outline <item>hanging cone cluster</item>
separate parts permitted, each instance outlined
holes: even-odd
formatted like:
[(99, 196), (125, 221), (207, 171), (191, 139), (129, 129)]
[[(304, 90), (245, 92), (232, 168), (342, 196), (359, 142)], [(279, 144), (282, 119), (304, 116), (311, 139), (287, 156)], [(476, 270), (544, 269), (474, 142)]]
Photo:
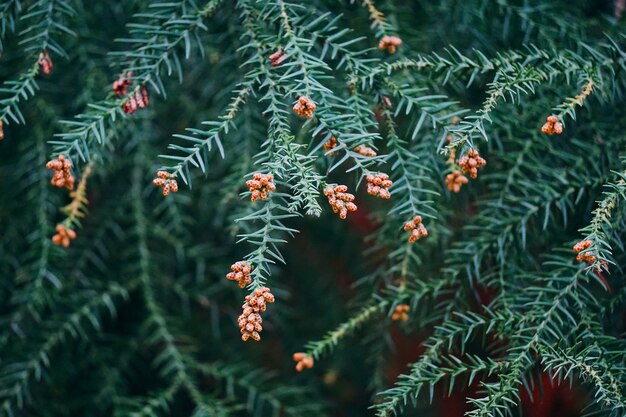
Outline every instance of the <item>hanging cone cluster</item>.
[(314, 361), (313, 357), (309, 356), (304, 352), (297, 352), (293, 354), (293, 361), (297, 362), (295, 368), (297, 372), (301, 372), (305, 368), (309, 369), (314, 367)]
[(172, 175), (165, 171), (157, 171), (157, 178), (153, 179), (153, 184), (157, 186), (162, 188), (163, 196), (168, 196), (172, 192), (176, 193), (178, 190), (178, 185), (176, 180), (172, 179)]
[(233, 264), (232, 264), (230, 268), (232, 272), (228, 273), (225, 277), (229, 280), (232, 280), (237, 282), (240, 288), (243, 288), (247, 285), (251, 283), (251, 275), (252, 268), (247, 262), (243, 261), (239, 261)]
[(546, 118), (546, 123), (542, 126), (541, 131), (546, 134), (551, 135), (555, 134), (560, 135), (563, 131), (563, 125), (559, 122), (557, 117), (555, 115), (551, 115)]
[(59, 155), (57, 159), (48, 161), (45, 168), (52, 170), (54, 172), (53, 177), (51, 180), (51, 185), (60, 188), (64, 187), (69, 190), (73, 190), (75, 181), (75, 177), (71, 174), (72, 164), (70, 160), (64, 157), (64, 155)]
[(270, 174), (253, 173), (253, 179), (246, 181), (246, 186), (248, 186), (251, 193), (251, 201), (255, 201), (259, 200), (265, 201), (271, 192), (277, 189), (273, 181), (273, 176), (270, 172)]
[(126, 101), (122, 104), (123, 111), (127, 114), (133, 115), (136, 111), (138, 109), (147, 107), (149, 104), (149, 100), (148, 93), (146, 87), (142, 87), (141, 89), (130, 95)]
[(72, 239), (73, 241), (77, 236), (75, 231), (69, 228), (68, 228), (61, 224), (60, 224), (55, 227), (56, 233), (52, 238), (52, 242), (56, 245), (61, 246), (65, 248), (69, 247)]
[(379, 197), (385, 199), (389, 199), (391, 195), (388, 188), (392, 186), (393, 182), (389, 180), (389, 176), (385, 173), (378, 173), (373, 175), (368, 173), (366, 176), (367, 186), (367, 190), (368, 194)]
[(38, 64), (40, 68), (42, 73), (46, 76), (50, 74), (53, 68), (53, 64), (48, 52), (44, 50), (44, 51), (41, 52), (39, 57)]
[(413, 243), (420, 239), (420, 238), (428, 236), (428, 232), (423, 223), (422, 222), (422, 217), (418, 215), (413, 218), (413, 220), (408, 222), (404, 225), (404, 231), (412, 231), (408, 239), (409, 243)]
[(394, 311), (391, 316), (392, 320), (397, 321), (407, 321), (409, 317), (408, 313), (410, 310), (410, 306), (406, 304), (400, 304), (396, 306)]
[(397, 48), (402, 44), (402, 40), (396, 36), (383, 36), (379, 42), (378, 46), (379, 50), (387, 50), (389, 54), (395, 54)]
[(331, 137), (328, 141), (323, 144), (323, 149), (328, 153), (325, 153), (329, 156), (333, 156), (335, 152), (328, 152), (337, 147), (337, 140), (335, 137)]
[(372, 148), (365, 145), (360, 145), (355, 148), (354, 151), (365, 157), (376, 157), (377, 155), (376, 151)]
[(326, 195), (334, 213), (339, 213), (339, 217), (342, 219), (346, 219), (348, 211), (353, 212), (357, 210), (357, 206), (353, 202), (355, 198), (354, 194), (347, 193), (348, 187), (344, 185), (339, 185), (335, 186), (329, 186), (324, 190), (324, 194)]
[(469, 181), (467, 177), (461, 174), (460, 170), (455, 170), (446, 176), (445, 181), (446, 185), (449, 190), (453, 192), (458, 193), (463, 185), (468, 183)]
[(581, 262), (583, 261), (589, 264), (593, 264), (596, 260), (596, 257), (588, 253), (582, 253), (592, 245), (592, 241), (587, 239), (579, 242), (574, 245), (573, 249), (577, 254), (577, 258), (576, 256), (577, 261)]
[(308, 118), (306, 119), (311, 119), (316, 109), (316, 105), (311, 99), (306, 96), (301, 96), (293, 107), (293, 110), (298, 116)]
[(470, 172), (469, 173), (471, 178), (476, 179), (478, 172), (478, 168), (482, 167), (486, 165), (486, 161), (484, 158), (480, 157), (478, 151), (473, 149), (469, 149), (467, 154), (462, 156), (457, 162), (461, 169), (463, 174)]
[(269, 58), (273, 67), (278, 66), (283, 62), (285, 58), (285, 54), (282, 50), (278, 50), (269, 56)]
[(113, 83), (112, 88), (116, 97), (121, 97), (127, 94), (128, 87), (131, 85), (133, 72), (128, 70), (125, 75), (122, 75)]
[(238, 319), (238, 323), (242, 336), (242, 340), (246, 341), (250, 338), (256, 341), (261, 340), (260, 333), (262, 330), (262, 320), (260, 313), (266, 311), (267, 303), (272, 303), (275, 301), (275, 297), (271, 294), (270, 289), (266, 287), (258, 288), (251, 294), (245, 297), (246, 301), (242, 307), (243, 311)]

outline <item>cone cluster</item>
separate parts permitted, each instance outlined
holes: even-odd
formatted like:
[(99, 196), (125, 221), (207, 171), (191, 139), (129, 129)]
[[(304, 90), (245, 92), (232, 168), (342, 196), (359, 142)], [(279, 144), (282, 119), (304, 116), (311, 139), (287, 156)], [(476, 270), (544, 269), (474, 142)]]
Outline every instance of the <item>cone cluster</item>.
[(428, 236), (428, 232), (423, 223), (422, 222), (422, 217), (418, 215), (404, 225), (404, 230), (411, 232), (408, 240), (410, 244), (413, 243), (420, 239), (420, 238)]
[(271, 60), (271, 65), (275, 67), (276, 66), (280, 65), (284, 60), (285, 59), (285, 55), (283, 51), (282, 50), (278, 50), (269, 56), (270, 62)]
[(301, 96), (293, 107), (293, 111), (300, 117), (306, 117), (307, 119), (311, 119), (316, 109), (316, 105), (311, 99), (306, 96)]
[(391, 316), (392, 320), (397, 321), (407, 321), (409, 317), (408, 313), (410, 310), (410, 306), (406, 304), (400, 304), (396, 306), (394, 311)]
[(468, 183), (468, 178), (460, 173), (459, 169), (454, 171), (446, 176), (445, 181), (447, 188), (451, 191), (458, 193), (463, 185)]
[(53, 64), (51, 59), (47, 51), (46, 52), (45, 50), (40, 53), (38, 63), (41, 69), (41, 72), (46, 76), (50, 74), (52, 70), (53, 66)]
[(252, 270), (252, 268), (247, 262), (243, 261), (239, 261), (233, 264), (232, 264), (230, 268), (232, 272), (228, 273), (225, 277), (229, 280), (236, 281), (241, 289), (242, 288), (251, 283), (251, 278), (250, 274)]
[(124, 112), (131, 115), (135, 113), (137, 109), (147, 107), (149, 104), (149, 99), (147, 90), (144, 86), (138, 91), (132, 93), (124, 103), (122, 107)]
[(391, 54), (395, 54), (397, 48), (402, 44), (402, 40), (396, 36), (383, 36), (379, 42), (378, 48), (381, 50), (387, 50)]
[(357, 210), (357, 207), (354, 203), (355, 197), (353, 194), (347, 193), (348, 188), (344, 185), (339, 185), (335, 186), (328, 186), (324, 191), (324, 195), (326, 195), (334, 213), (339, 213), (339, 217), (342, 219), (346, 219), (348, 211), (353, 212)]
[(242, 340), (246, 341), (250, 338), (258, 342), (261, 338), (259, 333), (262, 331), (262, 319), (259, 312), (265, 312), (267, 307), (267, 303), (272, 303), (275, 301), (275, 297), (271, 294), (270, 289), (266, 287), (258, 288), (251, 294), (245, 297), (246, 301), (242, 307), (243, 311), (238, 319), (238, 323), (242, 336)]
[(70, 160), (61, 155), (60, 154), (56, 160), (52, 160), (47, 162), (46, 167), (48, 169), (53, 170), (54, 174), (51, 180), (51, 184), (59, 188), (65, 187), (69, 190), (73, 190), (75, 181), (75, 177), (71, 173), (72, 164)]
[(176, 180), (172, 178), (172, 174), (165, 171), (157, 171), (157, 178), (153, 179), (153, 184), (157, 186), (162, 188), (163, 196), (167, 196), (172, 192), (176, 193), (178, 190), (178, 185)]
[(313, 368), (314, 364), (314, 360), (313, 357), (309, 356), (304, 352), (297, 352), (293, 354), (293, 359), (296, 363), (297, 361), (295, 368), (297, 372), (301, 372), (304, 368)]
[(251, 193), (251, 201), (255, 201), (259, 200), (265, 201), (271, 192), (277, 189), (273, 181), (273, 176), (270, 172), (270, 174), (253, 173), (253, 179), (246, 181), (246, 186), (248, 186)]
[(368, 194), (379, 197), (385, 199), (389, 199), (391, 195), (388, 189), (393, 183), (389, 178), (388, 174), (382, 173), (375, 174), (366, 174), (367, 186), (367, 190)]
[(467, 154), (462, 156), (457, 162), (461, 169), (463, 174), (470, 172), (469, 173), (471, 178), (476, 179), (478, 172), (478, 168), (482, 167), (486, 165), (486, 161), (484, 158), (480, 157), (478, 151), (471, 148), (467, 153)]
[(360, 145), (355, 148), (354, 151), (365, 157), (376, 157), (377, 155), (376, 151), (372, 148), (365, 145)]
[(587, 253), (582, 252), (587, 249), (592, 245), (592, 241), (587, 239), (579, 242), (574, 245), (573, 249), (577, 254), (576, 260), (580, 262), (585, 260), (588, 264), (592, 264), (596, 261), (596, 257)]
[(327, 151), (327, 155), (330, 156), (334, 155), (334, 152), (328, 152), (337, 147), (337, 140), (335, 137), (331, 137), (328, 141), (323, 144), (323, 147), (324, 151)]
[(127, 94), (128, 87), (132, 84), (132, 75), (133, 75), (132, 71), (127, 71), (126, 74), (121, 75), (117, 80), (113, 82), (112, 88), (116, 96), (117, 97), (121, 97)]
[(557, 117), (555, 115), (551, 115), (547, 117), (546, 122), (541, 128), (542, 132), (551, 135), (555, 134), (560, 135), (563, 131), (563, 125), (559, 122)]
[(73, 229), (68, 228), (61, 224), (58, 224), (55, 229), (56, 233), (52, 238), (52, 242), (56, 245), (66, 248), (70, 247), (71, 240), (74, 240), (76, 237), (76, 233)]

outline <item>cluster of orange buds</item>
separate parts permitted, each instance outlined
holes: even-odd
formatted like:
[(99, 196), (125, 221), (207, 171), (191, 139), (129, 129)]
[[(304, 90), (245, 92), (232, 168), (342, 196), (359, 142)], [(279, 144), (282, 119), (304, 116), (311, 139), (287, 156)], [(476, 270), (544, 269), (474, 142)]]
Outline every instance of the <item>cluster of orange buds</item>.
[(59, 155), (57, 159), (48, 161), (46, 165), (46, 168), (54, 171), (53, 178), (52, 176), (51, 183), (52, 185), (60, 188), (64, 187), (69, 190), (73, 190), (75, 181), (75, 177), (71, 173), (72, 164), (70, 160), (64, 157), (64, 155)]
[(237, 281), (240, 288), (243, 288), (247, 285), (251, 283), (251, 279), (250, 275), (252, 268), (247, 262), (243, 261), (239, 261), (233, 264), (232, 264), (230, 268), (232, 272), (228, 273), (225, 277), (229, 280)]
[(278, 66), (284, 61), (285, 57), (286, 56), (282, 50), (278, 50), (269, 56), (270, 61), (272, 66)]
[(395, 308), (395, 309), (391, 316), (392, 320), (397, 321), (407, 321), (409, 317), (408, 313), (410, 310), (410, 306), (406, 304), (398, 304)]
[(178, 190), (178, 185), (176, 180), (172, 178), (172, 174), (165, 171), (157, 171), (157, 177), (153, 180), (153, 184), (158, 187), (162, 187), (162, 192), (163, 196), (168, 196), (172, 192), (176, 193)]
[(469, 172), (471, 178), (476, 179), (478, 172), (478, 168), (482, 167), (486, 165), (486, 161), (484, 158), (480, 157), (478, 151), (473, 149), (469, 149), (467, 154), (462, 156), (457, 162), (461, 168), (463, 174)]
[(337, 145), (337, 140), (335, 137), (331, 137), (328, 141), (323, 144), (323, 147), (324, 151), (327, 151), (327, 155), (330, 156), (334, 155), (334, 152), (328, 152), (328, 151), (330, 151), (336, 147)]
[(376, 151), (372, 148), (365, 145), (360, 145), (355, 148), (354, 151), (365, 157), (376, 157), (377, 155)]
[(300, 117), (304, 116), (308, 119), (311, 119), (316, 109), (316, 105), (309, 97), (305, 96), (301, 96), (293, 107), (293, 111)]
[(357, 206), (353, 202), (355, 198), (354, 194), (347, 193), (348, 187), (344, 185), (338, 185), (334, 186), (328, 186), (324, 191), (324, 195), (328, 197), (328, 201), (332, 208), (334, 213), (339, 213), (339, 217), (342, 219), (346, 219), (348, 211), (353, 212), (357, 210)]
[(445, 181), (447, 188), (451, 191), (458, 193), (463, 185), (468, 183), (468, 178), (460, 173), (459, 169), (454, 171), (446, 176)]
[(270, 172), (270, 174), (253, 173), (253, 179), (246, 181), (246, 186), (248, 186), (251, 193), (251, 201), (256, 201), (260, 199), (265, 202), (270, 192), (274, 191), (276, 187), (273, 181), (273, 176)]
[(383, 50), (387, 49), (390, 54), (395, 54), (397, 48), (402, 44), (402, 40), (396, 36), (383, 36), (379, 42), (378, 49)]
[(3, 140), (4, 138), (3, 123), (4, 123), (2, 119), (0, 119), (0, 140)]
[(149, 98), (148, 93), (146, 87), (142, 87), (141, 89), (131, 94), (125, 102), (124, 102), (122, 107), (124, 112), (131, 115), (135, 113), (137, 109), (147, 107), (149, 104)]
[(578, 254), (576, 260), (580, 262), (583, 261), (587, 262), (588, 264), (592, 264), (596, 261), (596, 257), (587, 253), (581, 253), (592, 245), (592, 241), (587, 239), (579, 242), (574, 245), (573, 250)]
[(47, 51), (46, 52), (45, 50), (40, 53), (39, 57), (38, 64), (40, 67), (43, 74), (47, 76), (51, 73), (53, 66), (53, 64), (51, 59)]
[(561, 122), (559, 122), (557, 116), (551, 115), (546, 118), (546, 123), (542, 126), (541, 131), (546, 134), (551, 135), (555, 134), (560, 135), (563, 131), (563, 126)]
[(313, 368), (314, 364), (314, 360), (312, 356), (308, 356), (305, 352), (297, 352), (293, 354), (293, 361), (297, 362), (295, 368), (297, 372), (301, 372), (305, 368)]
[(73, 229), (68, 228), (61, 224), (58, 224), (55, 229), (56, 233), (52, 238), (52, 242), (56, 245), (62, 246), (67, 249), (70, 245), (72, 239), (73, 241), (76, 237), (76, 233)]
[(123, 74), (113, 83), (112, 88), (116, 96), (117, 97), (121, 97), (127, 94), (127, 88), (131, 85), (132, 81), (132, 75), (133, 75), (132, 71), (127, 71), (126, 74)]
[(366, 174), (367, 188), (368, 194), (379, 197), (385, 199), (389, 199), (391, 195), (388, 189), (393, 183), (389, 178), (388, 174), (382, 173), (373, 174)]
[(247, 341), (250, 337), (256, 341), (260, 340), (260, 333), (262, 330), (262, 319), (259, 312), (265, 312), (267, 307), (266, 303), (272, 303), (275, 301), (275, 297), (271, 294), (270, 289), (266, 287), (261, 288), (258, 288), (251, 294), (245, 297), (246, 301), (242, 307), (243, 311), (238, 319), (238, 323), (242, 336), (242, 341)]
[(404, 224), (404, 231), (411, 231), (408, 241), (411, 243), (413, 243), (420, 239), (420, 238), (428, 236), (428, 232), (423, 223), (422, 222), (422, 216), (417, 215), (410, 221)]

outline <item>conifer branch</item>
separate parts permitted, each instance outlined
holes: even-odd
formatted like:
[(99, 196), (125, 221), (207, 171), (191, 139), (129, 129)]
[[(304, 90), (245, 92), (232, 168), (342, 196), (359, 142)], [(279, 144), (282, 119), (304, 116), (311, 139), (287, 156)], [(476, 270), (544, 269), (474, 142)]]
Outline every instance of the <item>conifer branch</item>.
[(264, 150), (258, 157), (271, 161), (268, 165), (271, 171), (284, 181), (291, 183), (292, 194), (290, 198), (289, 209), (295, 211), (301, 208), (309, 215), (318, 217), (321, 213), (321, 208), (317, 200), (322, 177), (317, 173), (313, 166), (317, 158), (311, 155), (304, 155), (299, 151), (305, 147), (296, 143), (295, 138), (291, 135), (288, 120), (280, 98), (287, 90), (269, 69), (265, 61), (261, 58), (267, 48), (260, 39), (259, 30), (252, 19), (257, 13), (243, 2), (240, 6), (244, 9), (244, 25), (251, 40), (251, 48), (256, 48), (256, 56), (249, 61), (256, 63), (257, 68), (250, 73), (248, 77), (264, 77), (260, 84), (268, 86), (266, 93), (260, 100), (268, 102), (268, 106), (264, 113), (270, 116), (268, 135), (268, 140), (263, 144)]
[(588, 74), (585, 78), (584, 86), (579, 94), (572, 98), (567, 98), (564, 103), (561, 104), (555, 108), (556, 114), (559, 119), (563, 121), (565, 114), (576, 120), (576, 107), (582, 107), (587, 98), (591, 95), (594, 89), (595, 85), (594, 78)]
[(71, 227), (80, 224), (80, 219), (84, 218), (86, 214), (86, 207), (88, 203), (87, 196), (87, 181), (93, 169), (93, 164), (89, 162), (83, 171), (82, 176), (75, 190), (70, 192), (70, 196), (72, 200), (69, 204), (61, 209), (61, 210), (67, 217), (63, 223), (68, 227)]
[[(239, 0), (230, 8), (220, 0), (129, 1), (114, 5), (87, 1), (74, 12), (64, 0), (5, 0), (0, 6), (0, 48), (4, 48), (0, 97), (0, 127), (19, 142), (0, 141), (0, 275), (11, 277), (0, 287), (0, 414), (171, 416), (183, 411), (195, 417), (241, 415), (320, 416), (326, 401), (353, 414), (366, 407), (364, 395), (342, 395), (364, 387), (380, 392), (372, 407), (378, 416), (410, 414), (408, 408), (446, 392), (453, 397), (469, 389), (470, 417), (507, 417), (537, 398), (535, 387), (570, 381), (588, 412), (621, 415), (626, 412), (626, 358), (619, 315), (626, 300), (621, 265), (626, 264), (621, 199), (626, 196), (626, 177), (620, 157), (626, 144), (619, 112), (626, 96), (626, 49), (617, 6), (613, 18), (569, 2), (566, 9), (506, 0), (418, 2), (359, 0), (343, 1)], [(69, 115), (52, 144), (53, 184), (71, 188), (81, 178), (59, 219), (61, 193), (50, 190), (44, 142), (48, 126)], [(297, 371), (315, 367), (292, 384), (280, 373), (294, 366), (285, 349), (310, 332), (323, 335), (293, 355)], [(125, 123), (127, 115), (147, 106), (150, 92), (165, 96), (170, 76), (181, 83), (174, 96), (139, 114), (139, 123)], [(418, 359), (391, 382), (396, 365), (407, 362), (402, 335), (424, 339)], [(242, 294), (246, 297), (237, 321), (242, 340), (260, 340), (267, 307), (274, 336), (249, 350), (232, 330)], [(69, 58), (54, 75), (50, 97), (36, 97), (40, 74), (52, 70), (50, 55)], [(50, 236), (58, 219), (52, 242), (67, 246), (80, 222), (82, 238), (65, 251), (52, 245)], [(67, 37), (69, 17), (76, 21), (80, 37)], [(175, 192), (184, 181), (190, 190), (163, 200), (158, 194)], [(149, 185), (160, 152), (162, 167)], [(333, 353), (333, 367), (320, 359)], [(109, 89), (110, 68), (118, 78)], [(315, 393), (323, 382), (324, 401)], [(353, 372), (355, 359), (366, 365)], [(89, 196), (89, 221), (83, 221)], [(91, 99), (100, 87), (102, 100)]]
[(395, 124), (389, 111), (384, 109), (385, 124), (388, 150), (387, 161), (393, 171), (398, 177), (394, 181), (393, 192), (399, 194), (399, 198), (394, 198), (394, 205), (389, 214), (397, 214), (405, 222), (418, 215), (434, 218), (436, 212), (432, 205), (432, 201), (423, 199), (439, 195), (435, 191), (427, 189), (423, 184), (430, 181), (430, 170), (425, 162), (420, 159), (420, 155), (408, 150), (407, 143), (398, 136)]
[(602, 357), (603, 351), (598, 349), (598, 345), (591, 345), (578, 352), (571, 348), (566, 350), (549, 346), (545, 346), (542, 350), (543, 362), (546, 370), (554, 372), (561, 378), (566, 378), (574, 372), (578, 373), (583, 379), (593, 386), (596, 393), (594, 397), (594, 402), (598, 403), (614, 412), (622, 412), (626, 407), (626, 398), (623, 387), (620, 387), (618, 380), (612, 373), (611, 368)]
[(83, 305), (68, 315), (48, 321), (52, 329), (34, 352), (26, 352), (28, 358), (7, 363), (0, 369), (0, 383), (5, 388), (0, 393), (0, 410), (4, 415), (11, 416), (17, 411), (22, 409), (28, 401), (29, 385), (34, 381), (41, 380), (46, 368), (50, 366), (51, 357), (57, 349), (71, 338), (75, 338), (85, 335), (84, 325), (88, 324), (97, 331), (101, 328), (99, 310), (109, 309), (114, 305), (112, 301), (116, 296), (124, 299), (128, 298), (128, 292), (136, 285), (136, 281), (131, 281), (123, 286), (116, 283), (110, 285), (109, 289), (85, 300)]
[[(411, 365), (409, 373), (405, 375), (401, 375), (394, 387), (381, 393), (382, 401), (371, 407), (377, 410), (377, 415), (383, 417), (395, 414), (403, 409), (410, 401), (415, 404), (416, 399), (422, 391), (428, 388), (431, 402), (434, 394), (434, 384), (449, 375), (439, 368), (446, 361), (454, 360), (444, 356), (446, 350), (450, 350), (454, 342), (461, 338), (465, 341), (470, 340), (479, 329), (485, 328), (486, 334), (505, 324), (509, 320), (505, 315), (488, 318), (472, 313), (470, 314), (458, 315), (464, 320), (460, 321), (447, 321), (438, 327), (434, 335), (425, 342), (426, 350), (417, 362)], [(502, 366), (494, 363), (490, 365), (479, 363), (476, 367), (467, 369), (472, 373), (471, 380), (475, 377), (478, 372), (485, 371), (492, 372)], [(454, 385), (452, 380), (450, 386), (451, 391)]]
[(383, 13), (379, 10), (377, 8), (373, 0), (361, 0), (362, 6), (366, 8), (368, 12), (371, 23), (371, 27), (376, 33), (379, 38), (381, 38), (386, 35), (394, 31), (394, 28), (389, 24), (385, 18)]
[(517, 98), (518, 102), (521, 95), (527, 95), (533, 93), (536, 85), (541, 81), (541, 75), (532, 66), (515, 66), (511, 72), (497, 71), (493, 81), (489, 84), (488, 97), (484, 102), (482, 107), (475, 115), (467, 116), (457, 125), (448, 127), (448, 131), (454, 136), (447, 147), (449, 151), (453, 149), (469, 147), (475, 149), (474, 138), (478, 136), (482, 137), (485, 141), (489, 140), (484, 123), (492, 123), (491, 113), (495, 108), (499, 100), (506, 100), (507, 96), (514, 102)]
[(389, 300), (374, 300), (361, 309), (357, 314), (353, 316), (347, 321), (341, 324), (335, 329), (327, 333), (322, 340), (307, 343), (306, 352), (307, 356), (311, 356), (316, 359), (320, 359), (323, 355), (331, 352), (339, 343), (345, 337), (351, 335), (360, 328), (372, 320), (375, 315), (380, 314), (389, 306)]
[(223, 386), (225, 391), (231, 396), (239, 396), (245, 393), (247, 399), (246, 410), (252, 414), (269, 409), (274, 416), (280, 413), (290, 416), (315, 415), (321, 411), (319, 407), (312, 406), (308, 404), (288, 401), (292, 399), (306, 398), (307, 393), (298, 386), (274, 388), (272, 384), (274, 379), (271, 374), (267, 374), (262, 371), (252, 369), (245, 365), (216, 362), (208, 364), (202, 364), (198, 363), (194, 365), (196, 369), (202, 376), (207, 377)]
[[(0, 121), (8, 123), (12, 121), (19, 124), (25, 124), (23, 113), (18, 106), (34, 96), (38, 87), (36, 78), (40, 71), (42, 54), (50, 51), (62, 57), (67, 57), (66, 52), (55, 38), (63, 34), (75, 34), (63, 24), (62, 19), (75, 15), (74, 11), (66, 0), (36, 0), (25, 12), (21, 19), (30, 25), (20, 33), (20, 45), (28, 55), (29, 64), (15, 80), (5, 81), (0, 89)], [(16, 3), (9, 2), (4, 6), (9, 14), (9, 8), (15, 7), (19, 9)]]
[[(13, 308), (6, 320), (6, 327), (11, 330), (0, 336), (0, 347), (4, 347), (16, 340), (18, 336), (23, 336), (23, 323), (29, 320), (40, 320), (42, 313), (51, 301), (50, 297), (45, 295), (51, 292), (50, 287), (45, 285), (47, 280), (58, 291), (62, 286), (62, 281), (53, 270), (52, 266), (53, 252), (50, 236), (53, 226), (50, 221), (49, 216), (51, 203), (50, 189), (46, 171), (41, 168), (31, 180), (34, 187), (25, 191), (31, 198), (36, 208), (35, 220), (37, 227), (32, 233), (33, 238), (37, 239), (38, 243), (33, 249), (32, 266), (28, 267), (29, 271), (20, 278), (16, 277), (18, 286), (9, 301)], [(25, 157), (21, 161), (22, 170), (21, 175), (23, 180), (27, 178), (31, 166), (43, 167), (46, 161), (46, 151), (44, 142), (40, 140), (35, 144), (35, 148), (25, 153)]]
[[(123, 117), (122, 106), (149, 83), (157, 93), (166, 94), (160, 73), (165, 66), (170, 76), (173, 68), (177, 68), (180, 75), (180, 65), (177, 50), (181, 45), (185, 47), (185, 58), (189, 59), (191, 46), (191, 37), (197, 30), (206, 29), (203, 21), (215, 11), (221, 0), (210, 0), (201, 8), (195, 10), (190, 14), (177, 15), (178, 4), (160, 4), (161, 9), (147, 16), (152, 19), (153, 36), (146, 39), (140, 38), (145, 32), (139, 32), (139, 36), (126, 42), (140, 45), (122, 55), (133, 59), (126, 69), (133, 72), (132, 78), (137, 84), (125, 97), (117, 99), (111, 98), (90, 105), (86, 112), (75, 116), (73, 120), (62, 121), (68, 128), (68, 132), (56, 134), (57, 139), (49, 142), (54, 147), (53, 156), (64, 155), (72, 160), (79, 159), (85, 163), (91, 161), (93, 152), (99, 153), (94, 145), (106, 146), (110, 139), (106, 129), (114, 126), (116, 119)], [(175, 13), (175, 17), (169, 17), (171, 13)], [(163, 24), (164, 30), (158, 28)]]
[[(187, 390), (198, 409), (211, 409), (211, 405), (206, 403), (204, 398), (192, 376), (190, 368), (186, 362), (190, 360), (176, 345), (174, 336), (169, 327), (161, 307), (156, 298), (152, 287), (150, 251), (147, 244), (148, 234), (147, 221), (145, 217), (143, 204), (139, 197), (142, 181), (142, 177), (140, 169), (141, 163), (141, 156), (137, 156), (138, 167), (134, 170), (132, 186), (135, 192), (132, 206), (135, 222), (139, 259), (139, 279), (148, 315), (146, 322), (150, 344), (154, 344), (158, 341), (164, 345), (159, 354), (154, 359), (154, 365), (164, 377), (174, 378), (175, 381), (180, 379), (180, 386)], [(163, 395), (156, 399), (156, 404), (167, 404), (169, 394), (174, 395), (178, 389), (174, 383), (168, 390), (164, 391)], [(153, 403), (148, 402), (146, 410), (151, 410)]]
[(604, 198), (597, 202), (597, 208), (592, 211), (593, 216), (591, 222), (585, 227), (579, 230), (585, 235), (584, 240), (590, 240), (593, 244), (585, 251), (596, 257), (595, 261), (589, 266), (589, 270), (608, 269), (607, 263), (614, 263), (610, 258), (612, 248), (608, 234), (613, 227), (613, 223), (612, 214), (618, 205), (621, 199), (626, 198), (626, 172), (616, 173), (620, 179), (604, 186), (610, 190), (604, 192)]
[(277, 263), (286, 263), (278, 247), (279, 244), (286, 243), (285, 239), (275, 236), (282, 234), (292, 235), (298, 231), (284, 225), (283, 221), (297, 216), (289, 210), (285, 202), (285, 196), (276, 191), (272, 194), (268, 200), (262, 203), (263, 207), (256, 210), (243, 217), (238, 218), (235, 222), (261, 222), (262, 227), (256, 230), (240, 234), (237, 243), (245, 241), (255, 246), (254, 250), (244, 257), (245, 262), (254, 267), (251, 274), (252, 282), (249, 286), (250, 291), (266, 286), (266, 282), (271, 273), (271, 265)]
[(0, 53), (2, 53), (4, 49), (4, 43), (6, 35), (10, 32), (14, 32), (16, 28), (16, 24), (19, 20), (20, 13), (22, 12), (23, 8), (20, 0), (5, 0), (0, 6)]
[(189, 170), (190, 165), (200, 169), (203, 173), (207, 174), (209, 153), (215, 145), (223, 158), (224, 158), (224, 147), (221, 141), (221, 135), (227, 135), (230, 129), (236, 128), (235, 119), (242, 106), (252, 92), (252, 83), (247, 80), (238, 86), (234, 93), (235, 93), (224, 114), (219, 121), (212, 122), (206, 121), (202, 123), (210, 128), (202, 130), (203, 129), (188, 128), (189, 135), (179, 134), (175, 134), (174, 137), (184, 140), (192, 146), (184, 146), (171, 144), (167, 147), (179, 154), (181, 153), (185, 156), (169, 154), (160, 155), (161, 158), (173, 161), (174, 165), (164, 165), (160, 169), (171, 173), (173, 177), (180, 177), (187, 184), (191, 187), (191, 178)]

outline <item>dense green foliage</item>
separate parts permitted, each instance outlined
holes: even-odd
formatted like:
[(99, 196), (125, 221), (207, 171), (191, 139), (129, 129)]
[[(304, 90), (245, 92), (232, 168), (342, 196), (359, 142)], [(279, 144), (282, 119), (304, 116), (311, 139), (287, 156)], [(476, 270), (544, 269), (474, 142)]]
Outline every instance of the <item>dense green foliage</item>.
[[(582, 398), (581, 414), (626, 416), (625, 272), (626, 124), (626, 40), (622, 1), (430, 0), (400, 1), (175, 0), (165, 1), (2, 0), (0, 7), (0, 112), (4, 133), (0, 148), (0, 415), (15, 416), (290, 416), (437, 415), (433, 400), (452, 393), (466, 398), (469, 417), (524, 415), (528, 395), (541, 402), (541, 380), (570, 387)], [(269, 287), (276, 298), (264, 314), (262, 340), (242, 342), (237, 323), (244, 297), (260, 287)], [(456, 194), (444, 181), (469, 150), (478, 150), (488, 164)], [(346, 184), (359, 209), (342, 220), (333, 212), (323, 192), (329, 184)], [(72, 160), (76, 191), (52, 187), (46, 162), (61, 155)], [(245, 183), (257, 172), (273, 174), (277, 189), (265, 200), (252, 202)], [(365, 193), (367, 174), (388, 173), (393, 183), (389, 201)], [(231, 264), (242, 259), (252, 265), (251, 282), (244, 290), (225, 278)], [(165, 197), (152, 182), (159, 169), (177, 181), (179, 190)], [(429, 235), (411, 244), (403, 226), (419, 215)], [(291, 109), (302, 95), (317, 105), (312, 119), (298, 117)], [(68, 248), (52, 243), (57, 224), (77, 231)], [(292, 353), (300, 351), (316, 360), (313, 368), (296, 374)], [(546, 135), (540, 129), (551, 113), (565, 126), (562, 134)], [(124, 110), (145, 87), (151, 101), (131, 115)], [(389, 35), (403, 40), (394, 54), (377, 46)], [(111, 85), (131, 72), (127, 93), (115, 94)], [(587, 240), (587, 262), (578, 262), (572, 246)], [(409, 305), (408, 320), (398, 320), (397, 306)], [(375, 158), (354, 150), (360, 145), (376, 149)], [(45, 51), (51, 57), (53, 71), (45, 75)], [(338, 142), (333, 150), (322, 149), (332, 136)], [(280, 50), (285, 55), (276, 62), (269, 57)]]

